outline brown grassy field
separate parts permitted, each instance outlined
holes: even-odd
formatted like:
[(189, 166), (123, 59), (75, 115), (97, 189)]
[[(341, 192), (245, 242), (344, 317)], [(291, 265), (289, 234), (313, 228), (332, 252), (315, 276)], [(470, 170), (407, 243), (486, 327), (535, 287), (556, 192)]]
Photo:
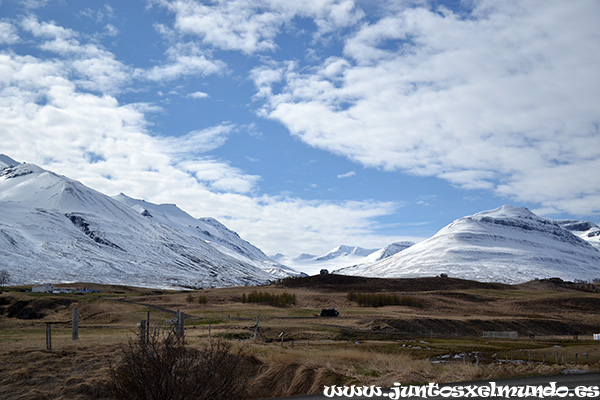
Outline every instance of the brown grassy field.
[[(511, 376), (556, 373), (566, 369), (600, 370), (600, 342), (592, 340), (592, 333), (600, 333), (600, 294), (597, 286), (541, 281), (515, 286), (482, 283), (445, 278), (401, 279), (369, 279), (328, 275), (285, 281), (257, 288), (229, 288), (184, 292), (86, 284), (81, 284), (99, 292), (84, 294), (40, 294), (21, 292), (15, 287), (0, 295), (0, 399), (111, 399), (105, 384), (111, 366), (119, 362), (123, 346), (138, 335), (138, 324), (150, 314), (150, 326), (168, 332), (174, 311), (179, 309), (186, 314), (186, 344), (191, 347), (200, 347), (209, 340), (223, 340), (241, 348), (249, 362), (249, 399), (321, 392), (323, 385), (340, 384), (391, 385), (395, 382), (414, 383), (488, 379)], [(367, 294), (396, 295), (410, 299), (412, 306), (361, 307), (347, 298), (350, 291)], [(296, 304), (283, 307), (241, 302), (253, 290), (274, 294), (295, 294)], [(79, 341), (71, 340), (71, 316), (73, 307), (79, 308), (80, 319)], [(490, 331), (516, 331), (520, 337), (512, 339), (482, 337), (482, 333)], [(337, 306), (340, 317), (319, 317), (320, 309)], [(45, 332), (47, 323), (52, 323), (52, 349), (46, 350)], [(258, 338), (250, 340), (258, 315), (260, 319)]]

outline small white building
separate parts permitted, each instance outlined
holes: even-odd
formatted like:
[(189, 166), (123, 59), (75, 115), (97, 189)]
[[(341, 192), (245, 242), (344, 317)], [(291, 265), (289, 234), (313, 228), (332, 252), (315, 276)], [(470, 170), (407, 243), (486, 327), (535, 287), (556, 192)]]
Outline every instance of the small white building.
[(37, 284), (32, 287), (32, 292), (35, 293), (52, 293), (55, 289), (53, 285), (53, 284), (48, 283), (46, 284)]

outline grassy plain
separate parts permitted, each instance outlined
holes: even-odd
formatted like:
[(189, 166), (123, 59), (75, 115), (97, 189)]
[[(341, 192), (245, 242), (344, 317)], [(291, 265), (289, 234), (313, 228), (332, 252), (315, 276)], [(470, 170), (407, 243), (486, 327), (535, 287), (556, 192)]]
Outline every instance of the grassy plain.
[[(409, 383), (442, 382), (557, 373), (565, 369), (600, 370), (600, 342), (592, 340), (592, 333), (600, 333), (600, 293), (599, 286), (540, 281), (514, 286), (473, 282), (447, 278), (389, 280), (343, 277), (330, 275), (291, 280), (256, 288), (233, 288), (190, 291), (174, 291), (82, 284), (99, 292), (84, 294), (39, 294), (22, 292), (16, 287), (0, 295), (0, 399), (109, 399), (110, 395), (104, 385), (111, 365), (117, 363), (122, 355), (121, 346), (138, 335), (138, 324), (150, 314), (150, 325), (168, 332), (175, 310), (185, 312), (186, 343), (195, 348), (210, 340), (224, 340), (241, 347), (254, 366), (250, 382), (250, 396), (254, 398), (321, 392), (324, 384), (391, 385), (395, 382)], [(347, 296), (350, 291), (369, 294), (385, 293), (418, 299), (413, 306), (360, 307)], [(284, 307), (242, 303), (243, 296), (254, 290), (277, 294), (295, 294), (296, 304)], [(80, 320), (79, 340), (72, 341), (71, 315), (74, 307), (79, 308)], [(517, 331), (517, 339), (482, 337), (482, 332)], [(319, 317), (320, 309), (337, 307), (340, 317)], [(46, 326), (52, 323), (52, 349), (46, 350)], [(257, 338), (250, 340), (258, 315), (259, 327)]]

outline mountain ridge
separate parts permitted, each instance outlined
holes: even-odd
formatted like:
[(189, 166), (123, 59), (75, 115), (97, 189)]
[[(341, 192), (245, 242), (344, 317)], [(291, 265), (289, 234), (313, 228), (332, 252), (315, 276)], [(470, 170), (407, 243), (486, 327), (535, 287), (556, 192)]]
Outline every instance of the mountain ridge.
[(169, 288), (212, 287), (263, 284), (286, 276), (298, 276), (302, 274), (268, 258), (263, 252), (213, 218), (196, 219), (174, 205), (159, 205), (121, 195), (109, 197), (74, 180), (26, 163), (10, 164), (14, 161), (6, 156), (0, 159), (0, 259), (11, 275), (13, 284), (81, 281), (151, 287)]
[(442, 274), (463, 279), (471, 279), (486, 282), (520, 283), (540, 278), (559, 277), (568, 280), (580, 279), (587, 280), (600, 277), (600, 252), (587, 242), (563, 228), (556, 221), (539, 217), (526, 208), (519, 208), (506, 205), (496, 209), (485, 211), (455, 220), (431, 237), (383, 260), (339, 269), (334, 273), (363, 276), (400, 278), (405, 277), (438, 276)]

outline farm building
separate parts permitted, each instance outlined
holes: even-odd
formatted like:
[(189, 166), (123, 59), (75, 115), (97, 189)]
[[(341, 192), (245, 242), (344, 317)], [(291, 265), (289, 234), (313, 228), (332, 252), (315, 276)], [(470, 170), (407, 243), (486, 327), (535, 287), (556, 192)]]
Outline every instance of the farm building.
[(54, 284), (37, 284), (32, 287), (32, 292), (35, 293), (52, 293), (55, 289), (53, 285)]

